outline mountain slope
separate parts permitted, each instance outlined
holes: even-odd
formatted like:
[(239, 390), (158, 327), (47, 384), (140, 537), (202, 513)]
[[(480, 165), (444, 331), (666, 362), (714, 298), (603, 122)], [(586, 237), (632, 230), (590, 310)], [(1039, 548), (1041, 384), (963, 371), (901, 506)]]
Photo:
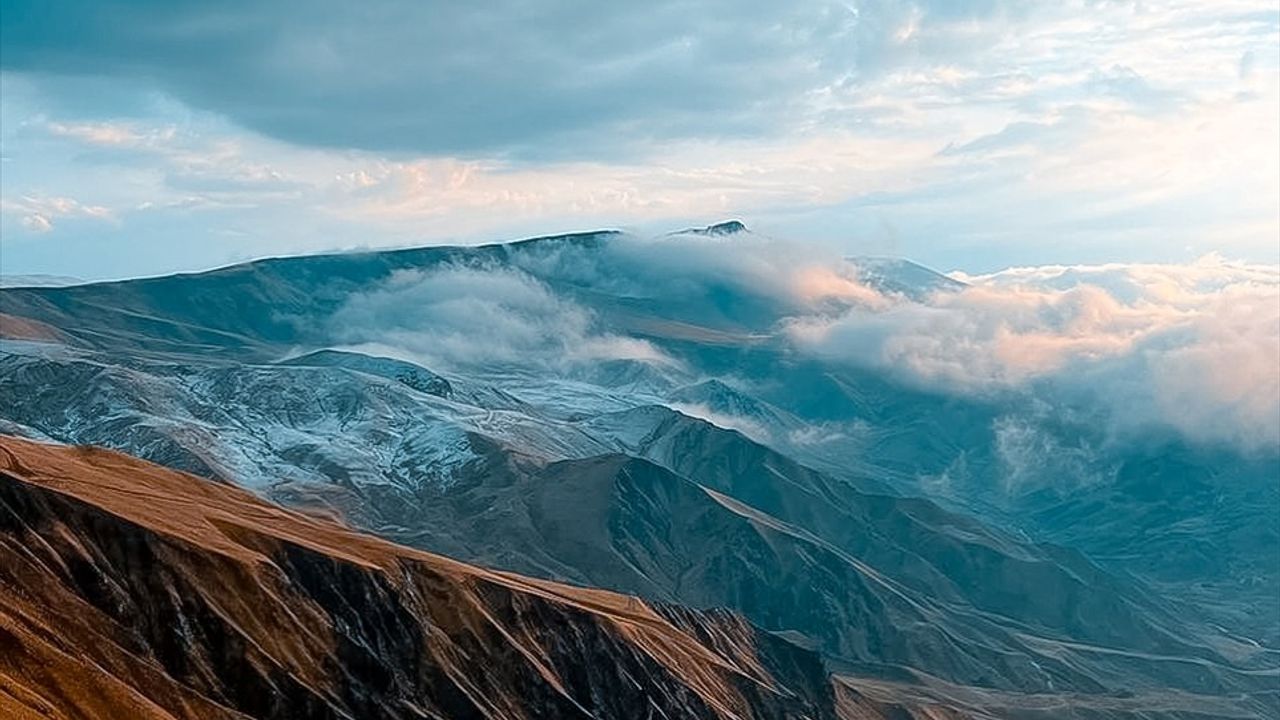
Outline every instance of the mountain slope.
[[(65, 442), (102, 444), (193, 473), (246, 485), (271, 500), (338, 513), (353, 524), (415, 547), (528, 574), (640, 593), (651, 598), (747, 611), (755, 623), (821, 649), (829, 659), (874, 674), (904, 673), (1010, 692), (1100, 698), (1128, 691), (1233, 694), (1255, 709), (1276, 677), (1277, 652), (1245, 622), (1277, 626), (1263, 602), (1274, 599), (1274, 489), (1200, 475), (1236, 461), (1211, 457), (1164, 465), (1148, 462), (1130, 443), (1113, 447), (1124, 482), (1007, 498), (1002, 426), (1028, 409), (1008, 394), (974, 397), (910, 387), (884, 372), (833, 364), (790, 348), (781, 329), (795, 308), (765, 268), (760, 288), (717, 264), (701, 276), (684, 273), (684, 265), (731, 262), (753, 242), (749, 233), (709, 239), (687, 234), (662, 241), (681, 262), (645, 266), (644, 248), (607, 232), (472, 248), (437, 248), (267, 260), (198, 274), (69, 288), (0, 290), (0, 362), (0, 431)], [(563, 328), (549, 318), (580, 313), (591, 332), (555, 347), (570, 358), (490, 353), (507, 318), (528, 309), (472, 314), (480, 295), (513, 285), (538, 308), (520, 332), (544, 339)], [(862, 279), (895, 294), (961, 291), (955, 282), (907, 263), (889, 262)], [(462, 300), (460, 332), (439, 338), (433, 314), (449, 310), (410, 287), (438, 291), (443, 276), (451, 300)], [(1036, 421), (1058, 449), (1089, 435)], [(1028, 483), (1067, 480), (1052, 452)], [(388, 301), (381, 316), (342, 313), (370, 296)], [(1275, 463), (1237, 465), (1255, 485)], [(578, 355), (575, 343), (623, 351), (621, 356)], [(461, 340), (479, 363), (437, 349)], [(937, 497), (968, 516), (895, 493)], [(1185, 606), (1189, 587), (1199, 587), (1205, 604)], [(1224, 611), (1211, 617), (1198, 610), (1216, 602)], [(1207, 584), (1221, 568), (1230, 584)]]
[(833, 691), (816, 656), (757, 631), (733, 615), (645, 605), (637, 599), (490, 572), (353, 533), (329, 522), (276, 509), (244, 493), (102, 450), (60, 448), (0, 437), (0, 707), (9, 717), (387, 717), (631, 717), (646, 707), (665, 717), (836, 717)]
[[(300, 364), (192, 366), (140, 362), (129, 368), (100, 364), (93, 355), (54, 359), (15, 354), (0, 361), (0, 389), (13, 398), (8, 415), (41, 435), (81, 443), (101, 443), (208, 476), (242, 482), (283, 503), (335, 510), (354, 524), (405, 544), (486, 565), (702, 607), (731, 606), (768, 629), (800, 634), (832, 657), (869, 666), (902, 664), (956, 682), (1035, 690), (1068, 687), (1097, 690), (1141, 683), (1158, 687), (1167, 677), (1203, 693), (1254, 687), (1197, 639), (1200, 632), (1172, 620), (1166, 607), (1070, 555), (1039, 550), (920, 501), (860, 493), (738, 434), (654, 405), (560, 424), (521, 405), (521, 412), (488, 410), (418, 391), (398, 378), (414, 366), (374, 363), (396, 372), (376, 374), (304, 359)], [(1187, 673), (1185, 661), (1148, 661), (1134, 651), (1205, 660), (1204, 673)], [(1067, 637), (1123, 652), (1085, 653), (1060, 644)], [(611, 450), (650, 459), (668, 470), (605, 452)], [(366, 357), (342, 353), (331, 357), (348, 364)], [(39, 393), (21, 392), (34, 384), (58, 389)]]
[(1223, 698), (1144, 690), (1112, 696), (1007, 693), (947, 684), (921, 675), (913, 681), (828, 676), (817, 655), (755, 628), (726, 610), (701, 611), (489, 571), (358, 534), (326, 520), (285, 511), (237, 490), (99, 449), (51, 446), (0, 436), (0, 713), (20, 720), (31, 718), (608, 718), (656, 717), (875, 720), (1063, 717), (1064, 702), (1075, 708), (1069, 716), (1095, 719), (1263, 717)]

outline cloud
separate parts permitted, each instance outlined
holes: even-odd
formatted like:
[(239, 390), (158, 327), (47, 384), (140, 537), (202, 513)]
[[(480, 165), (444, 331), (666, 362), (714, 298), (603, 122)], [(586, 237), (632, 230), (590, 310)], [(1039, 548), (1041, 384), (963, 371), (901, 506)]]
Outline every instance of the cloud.
[(22, 225), (33, 232), (41, 233), (51, 231), (53, 226), (52, 221), (47, 217), (39, 213), (31, 213), (23, 216), (21, 220)]
[(1106, 399), (1118, 420), (1137, 429), (1153, 422), (1172, 427), (1185, 435), (1204, 442), (1227, 444), (1251, 450), (1280, 448), (1280, 292), (1273, 286), (1232, 286), (1208, 294), (1185, 322), (1168, 326), (1142, 344), (1134, 354), (1091, 371), (1112, 394)]
[[(724, 236), (670, 235), (656, 238), (616, 235), (588, 250), (576, 244), (540, 243), (517, 252), (512, 259), (527, 272), (545, 280), (632, 298), (655, 298), (665, 307), (702, 308), (714, 292), (724, 292), (736, 314), (732, 318), (757, 333), (777, 328), (795, 346), (837, 364), (849, 363), (886, 372), (906, 382), (960, 395), (1022, 394), (1059, 409), (1080, 403), (1104, 410), (1113, 433), (1143, 432), (1153, 426), (1171, 429), (1197, 442), (1225, 444), (1247, 450), (1280, 450), (1280, 267), (1228, 262), (1213, 254), (1187, 264), (1122, 264), (1021, 267), (984, 275), (953, 274), (968, 286), (929, 294), (920, 302), (899, 294), (884, 294), (860, 281), (858, 268), (824, 245), (776, 239), (747, 232)], [(720, 416), (712, 422), (759, 435), (759, 429)]]
[(858, 276), (854, 265), (842, 263), (833, 268), (816, 266), (804, 267), (794, 273), (792, 282), (793, 292), (799, 297), (810, 302), (819, 302), (832, 300), (859, 305), (874, 307), (886, 305), (889, 301), (883, 294), (863, 282)]
[(21, 225), (33, 233), (45, 233), (54, 229), (56, 219), (64, 218), (84, 218), (103, 221), (114, 221), (115, 217), (111, 210), (102, 206), (85, 204), (73, 198), (53, 196), (22, 196), (13, 200), (6, 198), (0, 202), (0, 212), (19, 216)]
[[(653, 236), (619, 232), (597, 247), (585, 248), (571, 244), (544, 244), (520, 249), (511, 260), (537, 276), (602, 289), (617, 295), (660, 300), (665, 303), (688, 302), (693, 310), (697, 302), (717, 293), (763, 305), (757, 312), (768, 313), (812, 312), (844, 307), (851, 303), (878, 305), (886, 299), (861, 281), (856, 267), (842, 258), (838, 248), (831, 244), (787, 240), (745, 230), (725, 235), (680, 232)], [(749, 311), (745, 306), (729, 310)]]
[(1071, 360), (1099, 358), (1127, 352), (1142, 335), (1152, 330), (1150, 315), (1123, 306), (1100, 289), (1084, 286), (1065, 291), (999, 290), (978, 286), (952, 293), (938, 294), (931, 303), (900, 302), (878, 312), (870, 308), (854, 310), (834, 321), (824, 318), (797, 318), (788, 329), (794, 340), (821, 353), (868, 364), (896, 368), (914, 378), (976, 389), (1019, 382), (1060, 369)]
[(626, 152), (656, 140), (774, 136), (806, 128), (818, 116), (822, 98), (853, 82), (868, 82), (904, 64), (941, 62), (990, 46), (1036, 15), (1036, 4), (1007, 0), (976, 3), (922, 2), (855, 3), (809, 0), (790, 3), (713, 1), (694, 5), (676, 0), (631, 4), (505, 0), (479, 8), (466, 4), (388, 0), (357, 8), (341, 2), (206, 3), (108, 0), (10, 3), (2, 36), (4, 69), (19, 72), (145, 78), (189, 106), (210, 109), (256, 131), (298, 144), (436, 155), (515, 155), (558, 158)]
[(1062, 435), (1051, 430), (1054, 425), (1054, 408), (1043, 401), (1032, 403), (1030, 413), (1001, 415), (993, 422), (994, 450), (1000, 469), (1001, 492), (1008, 495), (1051, 487), (1061, 492), (1077, 490), (1083, 486), (1105, 482), (1116, 470), (1106, 460), (1106, 454), (1086, 440), (1066, 441)]
[(360, 247), (488, 240), (619, 225), (647, 233), (735, 216), (762, 230), (843, 242), (849, 252), (891, 254), (974, 271), (1019, 264), (1137, 259), (1182, 260), (1216, 249), (1234, 256), (1270, 260), (1280, 221), (1277, 14), (1258, 0), (1159, 3), (891, 2), (690, 3), (662, 0), (642, 6), (508, 0), (482, 7), (435, 2), (300, 3), (25, 0), (8, 4), (0, 33), (5, 197), (48, 194), (113, 209), (121, 229), (64, 223), (54, 231), (61, 245), (22, 240), (41, 220), (6, 217), (6, 264), (19, 270), (108, 277), (197, 269), (263, 255)]
[(666, 307), (683, 307), (694, 313), (719, 312), (710, 296), (742, 299), (744, 307), (727, 309), (736, 323), (766, 322), (793, 312), (835, 311), (853, 302), (882, 301), (880, 294), (858, 282), (856, 272), (829, 249), (741, 232), (727, 237), (687, 234), (647, 237), (624, 233), (609, 233), (600, 243), (538, 242), (512, 246), (506, 264), (453, 264), (431, 269), (398, 272), (378, 288), (349, 299), (328, 325), (335, 342), (358, 347), (377, 343), (383, 351), (391, 347), (433, 368), (537, 367), (564, 373), (604, 360), (631, 360), (676, 369), (680, 363), (649, 341), (629, 336), (611, 327), (593, 311), (573, 300), (573, 293), (582, 287), (635, 301), (647, 299)]
[(54, 122), (48, 123), (48, 129), (51, 134), (76, 140), (93, 145), (111, 147), (123, 147), (135, 149), (158, 146), (173, 140), (176, 134), (176, 128), (172, 126), (153, 127), (134, 122), (76, 122), (70, 123)]
[[(9, 9), (3, 37), (5, 69), (86, 74), (146, 75), (189, 105), (213, 109), (250, 128), (300, 144), (428, 153), (471, 154), (518, 149), (564, 155), (574, 146), (556, 141), (590, 132), (626, 138), (687, 136), (711, 122), (717, 135), (756, 132), (773, 123), (791, 101), (821, 83), (850, 37), (842, 5), (823, 2), (691, 9), (686, 3), (662, 2), (637, 6), (509, 0), (481, 8), (449, 3), (386, 2), (360, 9), (338, 2), (223, 3), (214, 8), (201, 3), (96, 2), (24, 3)], [(752, 23), (726, 22), (715, 15), (726, 11), (759, 13)]]
[(837, 317), (795, 317), (787, 324), (788, 335), (798, 346), (832, 361), (879, 369), (915, 384), (964, 395), (1020, 391), (1060, 404), (1085, 398), (1106, 409), (1118, 433), (1153, 426), (1169, 427), (1199, 442), (1228, 444), (1248, 450), (1280, 450), (1280, 268), (1229, 263), (1214, 255), (1188, 265), (1120, 265), (1017, 268), (985, 276), (960, 275), (970, 286), (960, 291), (936, 294), (927, 302), (898, 301), (883, 309), (862, 304)]
[(519, 270), (494, 266), (451, 265), (428, 270), (399, 271), (378, 289), (352, 297), (333, 316), (328, 327), (335, 340), (361, 350), (376, 344), (380, 349), (392, 348), (433, 369), (533, 368), (566, 372), (585, 364), (610, 360), (630, 360), (648, 363), (674, 365), (673, 361), (647, 341), (602, 332), (592, 312), (554, 293), (547, 285)]
[[(745, 332), (763, 339), (775, 334), (797, 349), (832, 364), (868, 368), (933, 391), (980, 398), (1021, 397), (1018, 406), (1040, 407), (1042, 414), (1101, 413), (1098, 423), (1116, 438), (1162, 428), (1198, 442), (1272, 453), (1280, 446), (1280, 267), (1228, 262), (1213, 254), (1190, 264), (1121, 264), (1020, 267), (984, 275), (955, 274), (966, 286), (911, 296), (882, 293), (860, 282), (858, 268), (821, 245), (783, 241), (745, 231), (723, 236), (684, 234), (648, 238), (618, 233), (583, 242), (537, 242), (512, 248), (506, 257), (513, 267), (457, 266), (398, 274), (378, 290), (353, 298), (332, 321), (339, 343), (377, 343), (402, 350), (427, 365), (445, 368), (513, 365), (567, 373), (603, 360), (624, 359), (674, 367), (678, 363), (656, 343), (631, 337), (613, 326), (607, 306), (601, 316), (572, 300), (575, 292), (623, 298), (634, 308), (651, 307), (662, 317)], [(1010, 478), (1017, 475), (1018, 458), (1052, 440), (1039, 436), (1045, 421), (1010, 415), (995, 430)], [(766, 435), (757, 424), (691, 405), (680, 409), (759, 438)], [(1077, 476), (1102, 472), (1079, 461), (1070, 470)]]
[[(859, 269), (826, 247), (774, 239), (747, 231), (724, 236), (685, 234), (647, 238), (619, 233), (584, 242), (539, 242), (513, 247), (506, 256), (511, 266), (471, 265), (399, 273), (377, 290), (355, 297), (332, 319), (331, 328), (339, 344), (394, 351), (440, 369), (514, 366), (570, 374), (602, 361), (623, 359), (670, 367), (679, 365), (658, 343), (631, 337), (613, 325), (608, 304), (598, 314), (573, 300), (574, 295), (623, 297), (632, 308), (653, 307), (657, 315), (717, 328), (720, 322), (763, 339), (773, 336), (827, 363), (867, 368), (932, 391), (984, 399), (1021, 398), (1012, 407), (1035, 410), (1033, 418), (1021, 410), (1000, 419), (993, 430), (1009, 482), (1030, 471), (1027, 458), (1055, 453), (1072, 482), (1094, 481), (1105, 470), (1086, 463), (1096, 448), (1045, 448), (1061, 439), (1046, 429), (1047, 418), (1068, 418), (1103, 429), (1114, 439), (1148, 435), (1153, 428), (1180, 434), (1194, 442), (1254, 452), (1280, 452), (1280, 267), (1228, 262), (1213, 254), (1190, 264), (1113, 264), (1019, 267), (985, 275), (954, 273), (967, 285), (930, 294), (884, 294), (858, 281)], [(678, 409), (759, 438), (769, 434), (757, 423), (692, 405)]]

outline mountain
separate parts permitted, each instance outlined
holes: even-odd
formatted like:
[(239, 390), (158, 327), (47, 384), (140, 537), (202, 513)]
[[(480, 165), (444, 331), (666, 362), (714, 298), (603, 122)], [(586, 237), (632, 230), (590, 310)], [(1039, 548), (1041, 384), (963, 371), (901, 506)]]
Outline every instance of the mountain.
[(778, 442), (786, 442), (786, 436), (772, 437), (780, 431), (785, 433), (801, 431), (807, 426), (804, 422), (788, 413), (731, 386), (719, 379), (712, 378), (695, 384), (681, 387), (667, 393), (666, 399), (682, 411), (689, 415), (707, 414), (710, 421), (729, 426), (748, 435), (760, 435)]
[(81, 284), (87, 281), (75, 277), (44, 274), (13, 275), (8, 274), (0, 274), (0, 287), (54, 287)]
[(908, 260), (890, 257), (859, 256), (848, 259), (856, 269), (857, 275), (861, 281), (882, 292), (899, 294), (915, 299), (922, 299), (935, 292), (950, 292), (959, 290), (965, 287), (964, 283)]
[[(663, 264), (619, 233), (587, 233), (473, 248), (433, 248), (267, 260), (198, 274), (62, 288), (0, 290), (0, 430), (39, 440), (102, 445), (212, 479), (243, 485), (266, 499), (333, 516), (397, 543), (524, 575), (637, 594), (654, 603), (734, 610), (758, 627), (816, 651), (864, 701), (899, 693), (1002, 716), (1033, 713), (1019, 701), (1095, 708), (1093, 716), (1178, 716), (1168, 698), (1224, 716), (1271, 715), (1280, 657), (1268, 639), (1264, 594), (1279, 573), (1267, 565), (1268, 515), (1276, 506), (1263, 481), (1268, 462), (1185, 453), (1182, 465), (1150, 461), (1181, 456), (1136, 446), (1109, 446), (1107, 463), (1129, 463), (1122, 479), (1079, 492), (1052, 461), (1022, 473), (1017, 492), (1010, 492), (1005, 425), (1025, 412), (1024, 399), (1010, 394), (971, 397), (912, 387), (887, 374), (835, 365), (793, 352), (784, 329), (800, 302), (769, 285), (769, 268), (749, 282), (713, 263), (737, 261), (722, 243), (691, 233), (660, 240), (690, 261)], [(902, 264), (880, 265), (884, 293), (956, 291), (953, 280)], [(1035, 421), (1063, 448), (1092, 447), (1089, 427)], [(1210, 489), (1178, 501), (1177, 476)], [(1229, 546), (1242, 560), (1228, 568), (1211, 560)], [(1230, 469), (1241, 483), (1193, 469)]]
[[(1198, 638), (1212, 635), (1177, 621), (1176, 610), (1069, 553), (1038, 548), (922, 501), (861, 492), (733, 431), (654, 405), (562, 422), (524, 409), (485, 410), (414, 389), (395, 378), (322, 363), (198, 366), (139, 363), (127, 370), (75, 356), (54, 360), (17, 353), (0, 361), (10, 416), (32, 435), (86, 443), (104, 443), (207, 476), (244, 484), (279, 502), (331, 512), (398, 542), (494, 567), (703, 607), (733, 607), (766, 629), (789, 633), (832, 657), (880, 674), (889, 666), (909, 667), (959, 683), (1043, 691), (1058, 687), (1116, 689), (1116, 669), (1126, 684), (1158, 685), (1185, 663), (1151, 660), (1148, 655), (1194, 658), (1202, 672), (1180, 680), (1203, 692), (1249, 691), (1258, 684)], [(1114, 649), (1104, 655), (1062, 642), (1067, 638)], [(34, 384), (60, 390), (38, 394), (19, 392)], [(67, 415), (87, 396), (98, 403)]]
[(454, 394), (454, 389), (448, 380), (415, 364), (384, 357), (373, 357), (357, 353), (329, 350), (320, 350), (280, 362), (285, 365), (309, 367), (339, 367), (397, 381), (417, 391), (450, 399)]
[(901, 384), (858, 369), (742, 362), (752, 373), (738, 380), (758, 387), (755, 397), (822, 428), (859, 428), (853, 439), (822, 446), (771, 443), (794, 458), (856, 480), (870, 473), (899, 494), (928, 497), (944, 506), (1024, 536), (1077, 548), (1115, 573), (1138, 575), (1166, 595), (1194, 604), (1196, 616), (1228, 629), (1247, 643), (1276, 647), (1280, 640), (1280, 615), (1273, 600), (1280, 595), (1279, 530), (1272, 518), (1280, 505), (1280, 455), (1267, 451), (1243, 453), (1230, 448), (1196, 445), (1171, 433), (1154, 431), (1130, 438), (1116, 438), (1096, 413), (1060, 409), (1047, 418), (1044, 403), (1031, 394), (993, 393), (970, 399)]
[[(0, 435), (0, 690), (0, 709), (7, 717), (256, 718), (543, 717), (630, 718), (641, 707), (665, 717), (856, 719), (1036, 717), (1063, 700), (948, 686), (828, 675), (819, 656), (721, 610), (703, 611), (486, 570), (359, 534), (327, 519), (276, 508), (242, 491), (96, 448), (50, 446)], [(1249, 717), (1219, 700), (1193, 695), (1132, 693), (1118, 698), (1073, 697), (1089, 718), (1145, 717), (1151, 709), (1169, 717)]]
[(1038, 528), (1042, 536), (1078, 547), (1104, 562), (1121, 567), (1140, 567), (1144, 576), (1165, 593), (1187, 595), (1200, 606), (1209, 609), (1218, 624), (1270, 647), (1280, 643), (1280, 603), (1280, 560), (1274, 550), (1280, 547), (1280, 525), (1266, 518), (1280, 503), (1280, 459), (1272, 457), (1243, 457), (1218, 449), (1194, 448), (1173, 438), (1118, 457), (1103, 457), (1102, 462), (1111, 461), (1106, 482), (1063, 488), (1041, 485), (1003, 502), (1022, 515), (1027, 526)]
[(703, 227), (688, 228), (672, 234), (689, 234), (713, 236), (717, 236), (732, 235), (748, 231), (745, 225), (741, 222), (737, 220), (730, 220)]
[(816, 655), (762, 632), (727, 612), (703, 612), (485, 570), (355, 533), (333, 522), (280, 510), (228, 485), (217, 485), (103, 450), (54, 447), (0, 437), (0, 639), (0, 707), (7, 717), (251, 718), (551, 717), (632, 718), (641, 707), (667, 718), (837, 718), (836, 693)]

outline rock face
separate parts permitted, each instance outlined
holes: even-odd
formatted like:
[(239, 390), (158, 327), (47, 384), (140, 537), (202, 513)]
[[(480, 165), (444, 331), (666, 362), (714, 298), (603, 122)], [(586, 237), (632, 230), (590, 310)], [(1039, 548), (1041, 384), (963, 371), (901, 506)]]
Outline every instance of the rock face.
[(5, 717), (178, 718), (637, 718), (836, 718), (836, 693), (816, 655), (756, 629), (732, 613), (647, 604), (631, 597), (493, 572), (399, 546), (266, 504), (244, 491), (185, 475), (105, 450), (55, 447), (4, 437), (0, 442), (0, 710)]

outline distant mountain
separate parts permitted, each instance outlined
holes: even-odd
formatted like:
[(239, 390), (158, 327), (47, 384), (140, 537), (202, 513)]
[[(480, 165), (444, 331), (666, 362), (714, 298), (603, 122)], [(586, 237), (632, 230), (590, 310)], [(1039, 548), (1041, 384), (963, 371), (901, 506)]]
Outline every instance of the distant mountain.
[(741, 222), (737, 220), (731, 220), (703, 227), (689, 228), (671, 234), (689, 234), (715, 236), (731, 235), (748, 231), (746, 226)]
[(900, 294), (913, 299), (922, 299), (935, 292), (957, 291), (963, 288), (966, 284), (906, 259), (886, 257), (859, 256), (849, 258), (862, 282), (884, 293)]
[(85, 280), (70, 276), (43, 274), (27, 274), (23, 275), (5, 274), (0, 274), (0, 288), (33, 287), (59, 287), (86, 283)]

